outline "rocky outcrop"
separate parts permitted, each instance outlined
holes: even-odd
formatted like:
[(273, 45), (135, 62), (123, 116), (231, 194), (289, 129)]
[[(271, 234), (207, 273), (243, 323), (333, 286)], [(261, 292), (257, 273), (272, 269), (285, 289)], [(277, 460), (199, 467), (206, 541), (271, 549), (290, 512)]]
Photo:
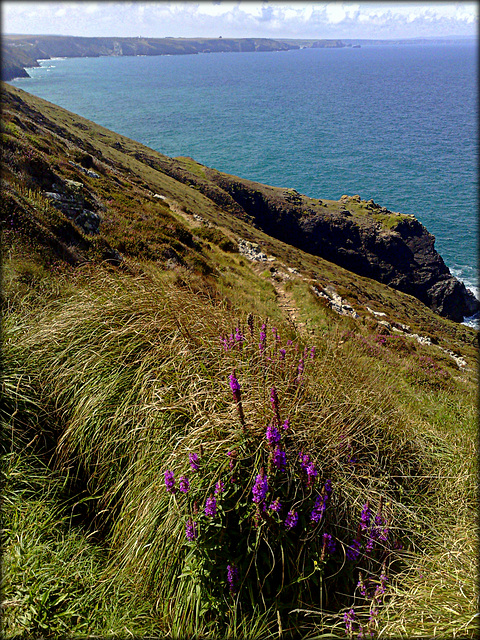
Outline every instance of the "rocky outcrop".
[(452, 275), (434, 246), (435, 238), (414, 216), (394, 213), (370, 201), (361, 201), (359, 196), (345, 196), (327, 206), (324, 202), (303, 196), (292, 189), (279, 189), (226, 175), (208, 168), (202, 181), (191, 174), (184, 179), (222, 206), (234, 202), (237, 209), (236, 214), (249, 219), (264, 232), (305, 251), (321, 257), (362, 276), (374, 279), (415, 297), (442, 316), (458, 322), (480, 311), (480, 303), (466, 287)]
[(98, 234), (101, 218), (98, 213), (84, 208), (85, 202), (84, 191), (84, 187), (82, 183), (70, 180), (66, 180), (52, 185), (52, 191), (45, 192), (45, 196), (50, 200), (53, 206), (59, 210), (68, 218), (74, 222), (82, 231), (88, 235), (93, 235)]

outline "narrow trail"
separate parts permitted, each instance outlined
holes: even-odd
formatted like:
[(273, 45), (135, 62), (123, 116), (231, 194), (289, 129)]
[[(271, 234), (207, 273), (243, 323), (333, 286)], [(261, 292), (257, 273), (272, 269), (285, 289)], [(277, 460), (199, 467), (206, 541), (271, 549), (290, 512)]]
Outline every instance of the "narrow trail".
[[(286, 289), (284, 283), (280, 278), (272, 277), (270, 281), (276, 291), (277, 303), (287, 320), (292, 325), (294, 329), (304, 336), (311, 333), (306, 324), (300, 320), (300, 314), (292, 293)], [(263, 262), (252, 262), (251, 265), (252, 270), (258, 275), (261, 276), (265, 271), (267, 263)]]

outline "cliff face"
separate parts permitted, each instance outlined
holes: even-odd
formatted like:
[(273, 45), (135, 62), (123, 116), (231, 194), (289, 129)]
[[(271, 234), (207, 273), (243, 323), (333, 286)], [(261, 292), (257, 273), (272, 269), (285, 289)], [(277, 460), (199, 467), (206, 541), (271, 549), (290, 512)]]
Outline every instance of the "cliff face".
[[(315, 200), (299, 194), (293, 190), (276, 189), (236, 178), (208, 169), (205, 176), (220, 188), (220, 193), (213, 193), (206, 180), (196, 179), (198, 188), (239, 215), (232, 204), (240, 207), (241, 213), (266, 233), (305, 251), (319, 256), (362, 276), (371, 278), (417, 298), (440, 315), (458, 322), (480, 310), (480, 303), (466, 287), (452, 275), (434, 246), (435, 238), (415, 217), (392, 212), (374, 203), (360, 200), (359, 196), (343, 196), (340, 201)], [(222, 203), (221, 191), (226, 195)]]
[(5, 38), (2, 48), (2, 80), (10, 80), (17, 77), (29, 77), (24, 68), (38, 66), (38, 60), (56, 57), (75, 57), (180, 55), (221, 52), (285, 51), (291, 49), (299, 49), (298, 45), (265, 38), (154, 38), (133, 38), (53, 36), (18, 36)]

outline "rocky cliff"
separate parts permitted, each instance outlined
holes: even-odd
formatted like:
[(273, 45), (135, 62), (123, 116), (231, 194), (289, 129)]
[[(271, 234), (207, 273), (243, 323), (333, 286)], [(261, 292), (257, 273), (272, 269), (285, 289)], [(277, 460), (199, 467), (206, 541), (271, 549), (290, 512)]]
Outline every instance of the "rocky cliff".
[(416, 297), (440, 315), (458, 322), (480, 310), (480, 303), (466, 287), (450, 273), (442, 258), (434, 248), (435, 238), (414, 216), (392, 212), (370, 200), (365, 202), (358, 196), (343, 196), (339, 201), (311, 199), (291, 189), (278, 189), (223, 174), (212, 169), (203, 169), (204, 178), (166, 166), (165, 170), (180, 180), (195, 184), (201, 191), (236, 215), (249, 219), (264, 232), (305, 251), (319, 256), (362, 276), (372, 278), (393, 288)]
[(5, 37), (2, 47), (2, 80), (8, 80), (18, 77), (28, 77), (25, 67), (38, 67), (38, 60), (56, 57), (80, 57), (182, 55), (222, 52), (250, 52), (285, 51), (291, 49), (298, 49), (299, 45), (265, 38), (133, 38), (54, 36), (9, 36)]

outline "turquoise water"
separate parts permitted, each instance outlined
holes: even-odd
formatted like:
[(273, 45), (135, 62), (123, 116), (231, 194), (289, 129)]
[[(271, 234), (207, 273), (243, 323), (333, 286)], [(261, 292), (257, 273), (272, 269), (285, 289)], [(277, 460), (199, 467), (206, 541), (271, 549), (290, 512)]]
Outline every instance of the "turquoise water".
[(59, 59), (42, 62), (41, 68), (28, 70), (32, 77), (11, 83), (170, 156), (188, 156), (219, 170), (272, 185), (293, 188), (309, 196), (337, 199), (346, 194), (370, 198), (394, 211), (414, 214), (436, 237), (436, 247), (453, 273), (478, 294), (477, 267), (478, 220), (477, 173), (477, 46), (463, 43), (446, 45), (366, 46), (359, 49), (310, 49), (273, 53), (246, 53), (181, 56)]

